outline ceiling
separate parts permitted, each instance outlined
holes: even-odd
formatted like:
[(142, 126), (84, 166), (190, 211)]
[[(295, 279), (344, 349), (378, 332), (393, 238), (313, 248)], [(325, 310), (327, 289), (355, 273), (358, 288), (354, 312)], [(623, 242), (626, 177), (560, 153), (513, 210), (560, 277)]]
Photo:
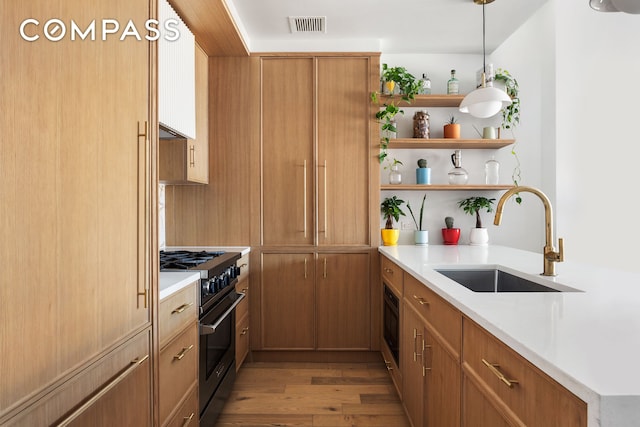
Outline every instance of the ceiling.
[[(482, 53), (482, 7), (470, 0), (248, 0), (227, 0), (228, 6), (251, 52), (272, 51), (380, 51), (385, 54), (412, 53)], [(548, 0), (497, 0), (485, 6), (487, 53), (491, 53)], [(291, 33), (288, 16), (326, 16), (326, 33)]]

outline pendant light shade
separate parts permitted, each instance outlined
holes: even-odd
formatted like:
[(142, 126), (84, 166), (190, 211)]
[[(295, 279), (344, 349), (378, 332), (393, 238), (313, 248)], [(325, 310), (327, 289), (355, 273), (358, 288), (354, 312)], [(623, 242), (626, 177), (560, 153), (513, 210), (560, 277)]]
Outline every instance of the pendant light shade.
[(592, 9), (602, 12), (623, 12), (631, 14), (640, 14), (640, 2), (637, 0), (590, 0), (589, 4)]
[[(482, 74), (482, 86), (466, 95), (459, 107), (459, 111), (463, 113), (469, 113), (471, 116), (479, 118), (486, 118), (494, 116), (504, 108), (512, 103), (510, 97), (503, 91), (499, 89), (491, 87), (486, 87), (486, 77), (484, 71)], [(482, 4), (483, 10), (483, 71), (486, 70), (485, 37), (485, 4), (494, 0), (474, 0), (475, 3)]]
[(487, 118), (493, 116), (512, 103), (510, 97), (502, 90), (492, 87), (481, 87), (466, 95), (460, 105), (459, 110), (460, 112), (467, 113), (474, 117), (481, 118)]

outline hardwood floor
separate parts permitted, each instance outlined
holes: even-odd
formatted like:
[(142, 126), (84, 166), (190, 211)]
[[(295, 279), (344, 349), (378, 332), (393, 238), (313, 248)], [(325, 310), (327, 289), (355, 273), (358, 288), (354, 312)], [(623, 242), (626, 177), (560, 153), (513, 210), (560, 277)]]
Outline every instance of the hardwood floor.
[(369, 426), (402, 427), (410, 425), (387, 370), (383, 363), (245, 363), (239, 372), (232, 392), (215, 427), (233, 427), (240, 426), (263, 427), (285, 426), (322, 427), (362, 427)]

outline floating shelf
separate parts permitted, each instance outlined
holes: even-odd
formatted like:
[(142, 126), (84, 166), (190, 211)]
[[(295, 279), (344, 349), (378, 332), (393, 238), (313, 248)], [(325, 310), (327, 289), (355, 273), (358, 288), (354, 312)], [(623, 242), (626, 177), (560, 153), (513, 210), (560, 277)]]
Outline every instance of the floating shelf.
[(379, 104), (381, 105), (386, 103), (393, 102), (398, 106), (411, 107), (458, 107), (466, 95), (431, 94), (433, 95), (416, 95), (414, 100), (409, 103), (409, 102), (404, 101), (400, 95), (386, 96), (388, 95), (379, 95)]
[(391, 184), (381, 184), (381, 190), (404, 190), (415, 191), (419, 190), (424, 191), (449, 191), (453, 190), (457, 191), (478, 190), (488, 191), (507, 190), (513, 188), (515, 185), (497, 185), (475, 184), (460, 185), (438, 184), (433, 185), (413, 184), (401, 184), (397, 185)]
[(398, 138), (389, 140), (388, 149), (414, 149), (419, 148), (442, 149), (446, 148), (449, 149), (499, 149), (515, 143), (515, 139), (453, 139), (433, 138), (429, 139), (417, 138)]

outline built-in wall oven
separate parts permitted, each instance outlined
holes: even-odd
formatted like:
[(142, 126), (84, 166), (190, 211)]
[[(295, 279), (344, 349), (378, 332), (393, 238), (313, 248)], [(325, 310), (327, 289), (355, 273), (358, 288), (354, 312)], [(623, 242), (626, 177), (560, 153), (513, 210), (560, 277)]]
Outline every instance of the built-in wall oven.
[(213, 427), (232, 389), (235, 378), (236, 367), (235, 358), (235, 307), (246, 295), (235, 291), (235, 285), (241, 269), (235, 264), (240, 257), (241, 253), (196, 251), (161, 251), (161, 271), (189, 270), (200, 272), (201, 283), (198, 301), (199, 307), (199, 393), (200, 427)]
[(399, 299), (386, 284), (384, 284), (383, 295), (383, 334), (384, 340), (392, 355), (397, 366), (399, 366)]

